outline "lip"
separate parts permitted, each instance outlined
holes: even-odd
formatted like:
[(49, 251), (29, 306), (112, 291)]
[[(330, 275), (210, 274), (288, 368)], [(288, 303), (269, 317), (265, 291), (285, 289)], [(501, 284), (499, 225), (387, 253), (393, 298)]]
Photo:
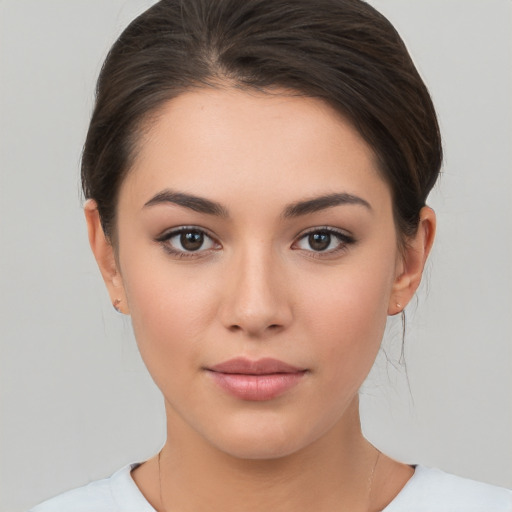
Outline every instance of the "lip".
[(299, 384), (307, 371), (279, 360), (271, 358), (265, 358), (257, 360), (252, 360), (240, 357), (226, 361), (206, 369), (216, 384), (220, 386), (223, 390), (240, 399), (250, 401), (264, 401), (271, 400), (283, 394)]
[(243, 357), (239, 357), (221, 363), (209, 368), (211, 371), (223, 373), (253, 375), (266, 375), (279, 373), (286, 374), (297, 373), (305, 370), (297, 367), (296, 367), (279, 360), (271, 358), (264, 358), (256, 360), (252, 360)]

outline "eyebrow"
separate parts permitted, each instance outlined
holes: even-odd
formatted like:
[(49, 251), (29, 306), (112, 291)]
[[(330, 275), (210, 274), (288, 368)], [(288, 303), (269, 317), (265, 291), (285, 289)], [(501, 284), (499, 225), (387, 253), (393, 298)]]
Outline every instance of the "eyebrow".
[(341, 205), (360, 205), (372, 211), (371, 205), (364, 199), (357, 196), (346, 193), (333, 193), (306, 200), (297, 202), (287, 206), (282, 215), (287, 218), (297, 217)]
[[(170, 203), (190, 209), (197, 212), (220, 217), (229, 217), (229, 212), (224, 206), (217, 202), (190, 194), (166, 189), (157, 194), (144, 204), (144, 208), (162, 204)], [(346, 193), (333, 193), (306, 200), (296, 202), (286, 206), (283, 212), (283, 218), (290, 218), (297, 217), (341, 205), (357, 205), (362, 206), (372, 211), (371, 205), (364, 199), (354, 195)]]
[(170, 203), (190, 209), (197, 212), (222, 217), (227, 217), (229, 216), (227, 211), (220, 203), (186, 193), (171, 191), (173, 190), (166, 189), (156, 195), (144, 204), (144, 208), (156, 205)]

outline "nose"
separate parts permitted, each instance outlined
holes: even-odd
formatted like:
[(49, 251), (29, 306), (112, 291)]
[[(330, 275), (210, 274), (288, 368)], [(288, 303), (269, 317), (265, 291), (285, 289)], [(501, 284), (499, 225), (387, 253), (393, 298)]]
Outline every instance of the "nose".
[(277, 258), (271, 254), (263, 254), (263, 249), (256, 251), (251, 251), (235, 256), (230, 263), (226, 279), (222, 302), (220, 308), (220, 317), (223, 324), (227, 329), (233, 332), (242, 332), (250, 337), (265, 337), (273, 333), (280, 332), (288, 327), (292, 319), (292, 309), (288, 297), (289, 285)]

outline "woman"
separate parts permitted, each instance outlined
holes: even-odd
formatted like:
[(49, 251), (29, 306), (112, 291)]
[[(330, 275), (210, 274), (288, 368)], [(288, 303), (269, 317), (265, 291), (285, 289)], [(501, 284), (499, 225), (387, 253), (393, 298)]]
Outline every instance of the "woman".
[(83, 153), (82, 175), (89, 240), (115, 309), (131, 317), (141, 355), (166, 402), (168, 440), (162, 450), (148, 461), (123, 468), (111, 478), (65, 494), (36, 507), (34, 511), (81, 510), (288, 510), (402, 511), (511, 510), (512, 498), (508, 491), (392, 460), (366, 441), (359, 425), (358, 392), (379, 350), (387, 316), (400, 314), (415, 294), (434, 238), (436, 220), (425, 200), (438, 176), (442, 155), (438, 125), (430, 97), (393, 26), (366, 3), (354, 0), (249, 0), (162, 0), (133, 22), (113, 46), (100, 75), (96, 105)]

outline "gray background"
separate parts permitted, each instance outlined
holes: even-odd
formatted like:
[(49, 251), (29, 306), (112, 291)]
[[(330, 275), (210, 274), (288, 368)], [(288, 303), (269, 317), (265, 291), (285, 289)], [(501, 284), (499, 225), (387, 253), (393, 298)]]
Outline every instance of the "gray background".
[[(79, 157), (92, 105), (94, 82), (108, 47), (130, 19), (154, 2), (145, 0), (0, 0), (0, 408), (0, 511), (19, 512), (45, 498), (109, 474), (126, 463), (147, 458), (159, 449), (164, 439), (163, 401), (139, 359), (128, 321), (114, 313), (87, 245), (78, 184)], [(400, 324), (392, 320), (385, 345), (392, 363), (382, 354), (361, 394), (365, 433), (379, 448), (407, 462), (418, 462), (500, 485), (512, 486), (512, 343), (512, 242), (511, 123), (512, 2), (503, 0), (373, 0), (401, 32), (434, 97), (444, 135), (446, 154), (444, 176), (429, 200), (439, 215), (438, 237), (417, 302), (408, 307), (407, 352), (410, 392), (403, 370), (395, 368), (400, 346)]]

